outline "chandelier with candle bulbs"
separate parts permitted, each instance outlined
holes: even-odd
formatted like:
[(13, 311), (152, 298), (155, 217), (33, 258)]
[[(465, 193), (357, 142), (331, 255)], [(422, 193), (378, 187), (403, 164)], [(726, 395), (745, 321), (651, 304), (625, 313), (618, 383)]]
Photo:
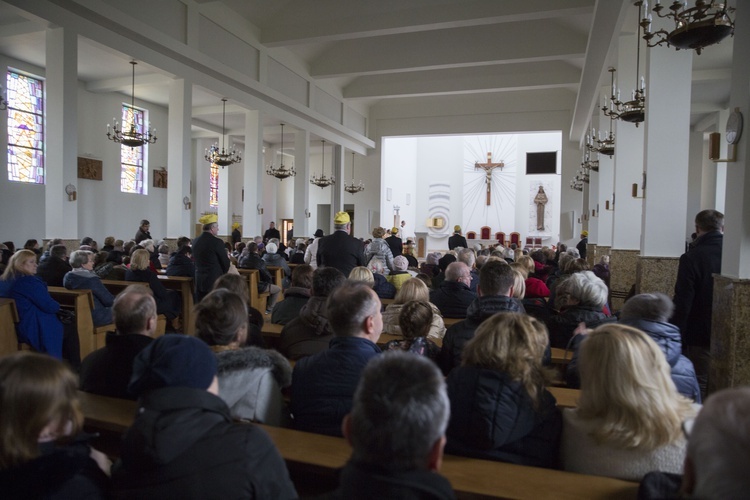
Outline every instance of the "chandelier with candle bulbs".
[(703, 48), (718, 43), (728, 36), (733, 36), (735, 25), (729, 15), (735, 11), (734, 7), (729, 7), (726, 1), (696, 0), (694, 7), (688, 7), (688, 0), (675, 0), (666, 7), (661, 4), (660, 0), (655, 0), (651, 11), (661, 18), (671, 19), (674, 23), (674, 30), (660, 29), (653, 32), (651, 26), (653, 18), (649, 10), (648, 0), (639, 0), (634, 3), (639, 7), (643, 6), (643, 13), (640, 24), (644, 31), (643, 37), (649, 47), (665, 44), (679, 49), (694, 49), (699, 56)]
[(324, 172), (325, 166), (325, 140), (322, 140), (321, 171), (321, 175), (319, 176), (313, 175), (310, 180), (310, 183), (319, 187), (324, 188), (329, 186), (335, 184), (335, 179), (333, 175), (327, 177)]
[(355, 194), (364, 190), (364, 185), (362, 181), (355, 182), (354, 175), (354, 162), (355, 154), (353, 151), (352, 156), (352, 179), (350, 184), (345, 182), (344, 190), (351, 194)]
[(296, 172), (293, 166), (287, 168), (284, 164), (284, 123), (281, 124), (281, 139), (280, 162), (279, 167), (275, 167), (273, 161), (267, 168), (266, 173), (277, 178), (282, 181), (286, 178), (296, 176)]
[[(107, 125), (107, 137), (114, 142), (133, 148), (142, 146), (145, 144), (152, 144), (156, 142), (155, 129), (151, 129), (150, 124), (145, 132), (139, 130), (134, 119), (128, 124), (123, 122), (121, 127), (117, 119), (113, 117), (113, 126)], [(135, 60), (129, 62), (132, 66), (131, 101), (130, 109), (135, 109), (134, 102), (134, 89), (135, 67), (137, 63)]]
[(222, 138), (221, 149), (216, 143), (209, 148), (207, 148), (204, 157), (208, 162), (222, 167), (222, 168), (242, 161), (241, 155), (241, 151), (237, 151), (233, 145), (230, 150), (226, 151), (224, 144), (226, 132), (225, 130), (226, 98), (222, 98), (223, 107), (222, 118)]

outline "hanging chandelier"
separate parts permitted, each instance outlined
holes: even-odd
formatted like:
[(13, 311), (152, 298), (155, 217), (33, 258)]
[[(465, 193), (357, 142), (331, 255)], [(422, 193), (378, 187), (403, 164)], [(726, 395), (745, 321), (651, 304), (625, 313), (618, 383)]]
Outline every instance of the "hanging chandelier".
[(345, 182), (344, 190), (352, 194), (355, 194), (364, 190), (365, 189), (362, 181), (355, 182), (354, 175), (354, 162), (355, 154), (353, 151), (352, 156), (352, 180), (350, 185)]
[(589, 170), (597, 172), (599, 171), (599, 160), (591, 158), (591, 151), (586, 147), (583, 156), (583, 160), (581, 164), (583, 168), (589, 169)]
[(335, 184), (335, 179), (333, 175), (326, 177), (324, 173), (325, 161), (325, 140), (322, 140), (321, 172), (320, 176), (313, 175), (310, 180), (310, 183), (319, 187), (324, 188), (329, 186)]
[[(636, 62), (636, 85), (631, 94), (631, 101), (620, 101), (620, 90), (616, 87), (614, 76), (616, 68), (608, 68), (611, 75), (611, 84), (612, 94), (609, 99), (609, 103), (607, 103), (607, 98), (603, 98), (602, 110), (605, 115), (613, 119), (619, 119), (631, 123), (635, 123), (636, 127), (645, 120), (645, 81), (644, 77), (640, 75), (640, 48), (641, 26), (636, 19), (638, 26), (638, 34), (636, 38), (637, 49)], [(639, 18), (640, 16), (640, 4), (639, 6)]]
[[(155, 135), (155, 129), (152, 130), (149, 124), (146, 132), (142, 132), (142, 128), (137, 127), (134, 119), (130, 124), (123, 123), (121, 128), (117, 119), (113, 118), (113, 125), (112, 129), (108, 123), (107, 127), (107, 137), (113, 141), (132, 148), (155, 143), (157, 139)], [(134, 60), (129, 62), (132, 66), (131, 104), (131, 109), (135, 109), (134, 102), (134, 89), (135, 67), (137, 62)]]
[(281, 134), (280, 167), (274, 167), (273, 161), (267, 168), (266, 173), (271, 176), (275, 177), (282, 181), (287, 178), (296, 176), (296, 172), (293, 166), (287, 168), (284, 164), (284, 125), (285, 124), (281, 123)]
[(735, 12), (735, 8), (729, 7), (726, 1), (722, 2), (711, 0), (696, 0), (694, 7), (687, 8), (687, 0), (674, 0), (667, 8), (668, 12), (661, 14), (665, 7), (661, 5), (660, 0), (655, 0), (652, 10), (658, 17), (672, 19), (676, 25), (672, 31), (661, 29), (651, 32), (652, 15), (648, 11), (648, 0), (638, 0), (634, 4), (640, 7), (642, 4), (644, 9), (640, 24), (644, 31), (643, 37), (649, 47), (654, 47), (665, 43), (669, 46), (674, 46), (677, 50), (684, 49), (694, 49), (699, 56), (703, 48), (718, 43), (728, 36), (733, 36), (735, 24), (728, 14)]
[(573, 190), (581, 192), (583, 191), (583, 182), (577, 178), (577, 175), (575, 179), (570, 181), (570, 188)]
[(223, 107), (222, 118), (222, 142), (220, 150), (217, 143), (206, 149), (207, 150), (204, 157), (209, 163), (224, 167), (241, 162), (241, 151), (237, 151), (234, 146), (228, 151), (225, 150), (224, 144), (226, 131), (225, 128), (226, 98), (222, 98)]
[(613, 156), (615, 149), (615, 137), (612, 128), (612, 119), (610, 119), (609, 133), (603, 133), (600, 129), (598, 137), (595, 128), (592, 128), (591, 133), (586, 136), (586, 146), (591, 152), (595, 152), (609, 156)]

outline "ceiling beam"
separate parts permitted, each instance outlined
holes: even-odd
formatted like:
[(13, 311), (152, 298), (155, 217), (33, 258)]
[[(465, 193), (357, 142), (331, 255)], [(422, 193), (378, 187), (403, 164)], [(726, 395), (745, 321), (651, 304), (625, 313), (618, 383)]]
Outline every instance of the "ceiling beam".
[[(132, 76), (93, 80), (86, 83), (86, 90), (93, 93), (104, 93), (115, 92), (130, 93), (132, 89)], [(137, 69), (135, 81), (136, 85), (136, 89), (141, 86), (159, 86), (169, 84), (171, 78), (165, 75), (157, 73), (138, 74)]]
[(317, 78), (324, 78), (447, 68), (455, 68), (481, 65), (560, 60), (584, 57), (586, 45), (586, 35), (553, 21), (545, 20), (536, 22), (523, 22), (504, 25), (501, 31), (495, 26), (484, 26), (419, 33), (400, 34), (372, 39), (351, 40), (338, 43), (320, 55), (312, 64), (311, 75)]
[(479, 0), (455, 2), (425, 2), (408, 6), (396, 0), (361, 1), (345, 0), (303, 0), (289, 3), (275, 15), (273, 21), (262, 26), (261, 42), (268, 47), (274, 47), (298, 44), (329, 42), (454, 28), (493, 25), (522, 21), (529, 21), (592, 14), (595, 0), (567, 0), (563, 3), (558, 0)]

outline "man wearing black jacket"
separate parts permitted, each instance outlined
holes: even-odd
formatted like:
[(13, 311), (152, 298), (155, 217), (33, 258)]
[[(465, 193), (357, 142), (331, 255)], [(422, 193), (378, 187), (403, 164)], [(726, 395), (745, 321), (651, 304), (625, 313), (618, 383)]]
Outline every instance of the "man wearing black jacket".
[(192, 246), (192, 253), (195, 265), (195, 303), (198, 303), (206, 295), (211, 291), (216, 280), (228, 271), (230, 266), (230, 261), (223, 241), (216, 236), (218, 232), (218, 226), (217, 222), (204, 224), (202, 234), (193, 241)]
[(49, 257), (40, 263), (37, 269), (37, 275), (49, 286), (63, 286), (63, 278), (67, 272), (73, 270), (67, 260), (67, 250), (65, 245), (59, 244), (51, 247), (49, 251)]
[(691, 249), (680, 257), (674, 297), (675, 309), (670, 322), (678, 327), (682, 333), (683, 353), (693, 362), (700, 387), (704, 398), (707, 384), (710, 356), (713, 288), (713, 273), (721, 273), (721, 267), (724, 218), (722, 213), (715, 210), (703, 210), (696, 215), (695, 226), (697, 237)]

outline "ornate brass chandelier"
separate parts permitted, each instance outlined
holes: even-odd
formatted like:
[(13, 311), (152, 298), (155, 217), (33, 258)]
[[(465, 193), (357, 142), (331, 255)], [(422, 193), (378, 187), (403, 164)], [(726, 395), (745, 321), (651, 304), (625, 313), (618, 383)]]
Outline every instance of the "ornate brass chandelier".
[[(139, 130), (134, 119), (128, 124), (123, 123), (121, 128), (117, 118), (113, 118), (113, 126), (107, 125), (107, 137), (113, 141), (132, 148), (155, 143), (157, 139), (155, 135), (155, 129), (151, 129), (150, 124), (145, 131)], [(135, 67), (137, 62), (134, 60), (129, 62), (132, 66), (131, 103), (130, 107), (134, 110), (134, 83)]]
[(362, 181), (355, 182), (354, 175), (354, 162), (355, 154), (353, 151), (352, 156), (352, 179), (351, 184), (345, 183), (344, 190), (352, 194), (355, 194), (364, 190), (364, 185)]
[(709, 0), (695, 0), (695, 7), (687, 7), (687, 0), (675, 0), (667, 7), (662, 6), (659, 0), (655, 0), (651, 10), (660, 18), (672, 19), (676, 28), (670, 31), (663, 29), (651, 32), (652, 16), (649, 12), (648, 0), (637, 0), (634, 5), (643, 6), (643, 15), (640, 24), (644, 31), (643, 37), (649, 47), (654, 47), (665, 43), (669, 46), (674, 46), (677, 50), (684, 49), (694, 49), (699, 56), (703, 48), (718, 43), (725, 38), (734, 34), (734, 22), (728, 15), (736, 10), (724, 2)]
[(222, 142), (220, 150), (217, 143), (207, 149), (204, 157), (209, 163), (224, 167), (241, 162), (241, 151), (237, 151), (234, 146), (228, 151), (225, 150), (224, 144), (226, 132), (225, 129), (225, 122), (226, 98), (222, 98), (223, 107), (222, 120)]
[(321, 140), (322, 145), (321, 168), (321, 175), (319, 176), (313, 175), (310, 180), (310, 183), (319, 187), (324, 188), (329, 186), (335, 184), (335, 179), (333, 175), (327, 177), (324, 172), (325, 166), (325, 140)]
[(277, 178), (282, 181), (286, 178), (296, 176), (296, 172), (293, 166), (287, 168), (284, 164), (284, 125), (282, 122), (281, 127), (281, 134), (280, 167), (274, 167), (274, 161), (267, 167), (266, 173)]

